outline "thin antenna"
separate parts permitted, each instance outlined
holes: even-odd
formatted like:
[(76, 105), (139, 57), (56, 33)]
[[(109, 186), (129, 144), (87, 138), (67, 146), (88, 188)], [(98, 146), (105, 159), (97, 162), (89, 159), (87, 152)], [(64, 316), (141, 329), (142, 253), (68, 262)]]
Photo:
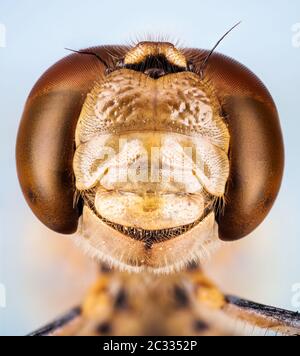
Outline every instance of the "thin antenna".
[(92, 55), (96, 57), (105, 67), (109, 68), (108, 64), (96, 53), (92, 52), (84, 51), (79, 51), (67, 48), (64, 49), (75, 53), (88, 55)]
[(216, 49), (219, 45), (224, 39), (227, 35), (228, 35), (237, 27), (241, 24), (241, 21), (240, 21), (236, 24), (225, 33), (218, 41), (212, 49), (208, 54), (202, 63), (200, 69), (200, 73), (201, 77), (203, 77), (203, 73), (206, 66), (210, 58)]

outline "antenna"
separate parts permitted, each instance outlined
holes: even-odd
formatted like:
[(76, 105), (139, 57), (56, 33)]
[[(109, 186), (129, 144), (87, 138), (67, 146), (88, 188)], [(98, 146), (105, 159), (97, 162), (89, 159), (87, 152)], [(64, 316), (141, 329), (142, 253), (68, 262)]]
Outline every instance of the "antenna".
[(224, 39), (228, 35), (237, 27), (241, 24), (241, 21), (240, 21), (236, 24), (225, 33), (218, 41), (212, 49), (208, 54), (202, 63), (200, 69), (200, 74), (203, 79), (203, 76), (204, 70), (210, 58), (216, 49), (219, 45)]
[(105, 67), (109, 68), (109, 67), (106, 61), (103, 60), (97, 53), (85, 51), (79, 51), (67, 48), (64, 49), (75, 53), (87, 55), (92, 55), (96, 57)]

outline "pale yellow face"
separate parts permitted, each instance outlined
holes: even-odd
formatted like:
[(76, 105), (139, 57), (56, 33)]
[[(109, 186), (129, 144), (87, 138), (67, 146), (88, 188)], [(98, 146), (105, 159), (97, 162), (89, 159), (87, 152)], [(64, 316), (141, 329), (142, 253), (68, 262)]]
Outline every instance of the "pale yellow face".
[(84, 202), (80, 242), (89, 253), (124, 270), (141, 271), (168, 272), (181, 269), (190, 262), (204, 258), (207, 252), (218, 239), (218, 229), (215, 219), (215, 209), (216, 201), (223, 198), (229, 174), (229, 133), (227, 127), (219, 113), (218, 101), (209, 85), (201, 80), (196, 74), (185, 72), (167, 75), (155, 80), (143, 74), (127, 69), (122, 69), (114, 72), (106, 77), (105, 82), (96, 85), (87, 97), (76, 129), (76, 151), (74, 159), (74, 168), (77, 189), (82, 195)]

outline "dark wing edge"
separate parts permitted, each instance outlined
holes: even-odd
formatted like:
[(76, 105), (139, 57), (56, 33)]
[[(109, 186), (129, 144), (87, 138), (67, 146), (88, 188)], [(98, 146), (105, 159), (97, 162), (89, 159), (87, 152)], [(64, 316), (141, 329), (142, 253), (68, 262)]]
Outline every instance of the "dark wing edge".
[[(223, 308), (223, 312), (230, 317), (258, 328), (265, 330), (266, 332), (273, 331), (275, 335), (292, 336), (300, 336), (300, 313), (261, 304), (249, 301), (235, 296), (225, 295), (226, 303)], [(44, 327), (36, 331), (29, 334), (28, 336), (70, 336), (76, 333), (77, 328), (82, 322), (80, 307), (74, 308), (63, 316), (58, 318)]]

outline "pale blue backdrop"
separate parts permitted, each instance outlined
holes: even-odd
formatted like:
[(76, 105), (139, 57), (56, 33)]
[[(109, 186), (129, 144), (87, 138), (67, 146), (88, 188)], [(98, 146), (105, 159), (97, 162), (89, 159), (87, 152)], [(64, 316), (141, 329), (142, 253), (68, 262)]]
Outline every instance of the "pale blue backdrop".
[[(236, 254), (223, 257), (223, 265), (213, 272), (223, 288), (249, 298), (295, 310), (300, 306), (292, 302), (292, 287), (300, 281), (300, 229), (299, 225), (300, 181), (300, 136), (300, 49), (293, 45), (292, 26), (300, 22), (300, 0), (259, 0), (247, 1), (229, 0), (225, 1), (177, 0), (128, 1), (64, 0), (43, 1), (39, 0), (0, 0), (0, 28), (6, 28), (6, 48), (0, 48), (0, 224), (0, 285), (6, 289), (6, 308), (0, 307), (0, 334), (24, 334), (39, 326), (63, 311), (77, 301), (88, 283), (80, 271), (85, 268), (81, 266), (75, 274), (71, 271), (59, 273), (54, 264), (59, 264), (59, 259), (45, 257), (52, 240), (58, 244), (65, 239), (50, 234), (31, 214), (20, 192), (15, 172), (14, 153), (15, 137), (23, 106), (29, 91), (42, 72), (52, 64), (66, 54), (65, 47), (79, 48), (102, 44), (128, 43), (137, 38), (143, 39), (148, 34), (168, 36), (184, 45), (210, 48), (225, 31), (240, 19), (244, 22), (220, 46), (219, 51), (231, 56), (247, 65), (263, 80), (272, 93), (279, 110), (286, 144), (286, 172), (280, 196), (271, 214), (260, 228), (246, 240), (231, 246)], [(68, 289), (76, 290), (76, 298), (69, 297)], [(52, 255), (59, 255), (55, 247), (51, 247)], [(70, 264), (65, 260), (61, 272)], [(34, 242), (30, 240), (35, 233), (38, 237)]]

